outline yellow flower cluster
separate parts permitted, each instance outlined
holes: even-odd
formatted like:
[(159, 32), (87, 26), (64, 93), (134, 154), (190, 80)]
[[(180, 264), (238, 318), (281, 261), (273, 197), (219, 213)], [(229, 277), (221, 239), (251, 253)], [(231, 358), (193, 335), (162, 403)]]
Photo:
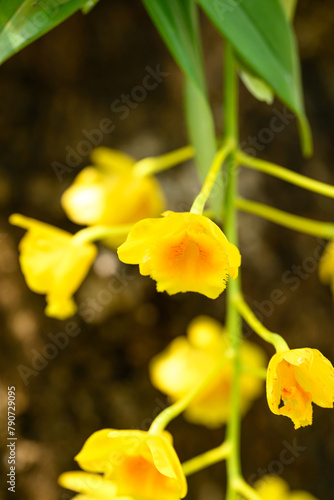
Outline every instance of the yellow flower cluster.
[[(122, 153), (98, 147), (92, 154), (94, 165), (83, 169), (63, 195), (62, 205), (69, 218), (76, 223), (97, 227), (84, 229), (75, 235), (16, 213), (9, 218), (11, 223), (27, 230), (20, 244), (20, 264), (28, 286), (34, 291), (46, 295), (46, 314), (61, 319), (72, 316), (77, 308), (72, 296), (84, 280), (97, 254), (97, 247), (90, 242), (100, 236), (106, 244), (118, 251), (119, 258), (123, 263), (138, 264), (141, 275), (152, 277), (157, 283), (157, 290), (171, 295), (191, 291), (216, 299), (225, 289), (228, 278), (236, 279), (241, 262), (240, 252), (213, 221), (200, 213), (206, 201), (199, 197), (201, 207), (184, 213), (164, 211), (164, 197), (158, 184), (150, 174), (153, 160), (139, 166), (134, 159)], [(187, 483), (169, 433), (163, 430), (171, 418), (171, 408), (158, 417), (149, 431), (103, 429), (89, 438), (76, 458), (81, 470), (60, 475), (59, 484), (78, 493), (77, 500), (181, 500), (187, 494)], [(205, 316), (199, 316), (188, 325), (187, 336), (175, 338), (166, 349), (151, 360), (150, 373), (153, 385), (170, 397), (176, 417), (183, 410), (188, 421), (214, 428), (228, 422), (231, 410), (231, 395), (235, 372), (234, 353), (230, 337), (219, 322)], [(277, 351), (268, 364), (266, 390), (269, 408), (275, 414), (290, 417), (296, 429), (312, 424), (313, 404), (332, 409), (334, 401), (334, 367), (318, 350), (309, 348), (289, 349), (285, 341), (278, 335), (266, 330), (240, 300), (234, 304), (260, 335), (274, 345)], [(240, 346), (240, 411), (244, 414), (262, 391), (262, 380), (266, 362), (263, 349), (244, 339)], [(317, 500), (306, 492), (290, 492), (287, 483), (276, 477), (263, 480), (255, 484), (255, 491), (262, 500)], [(321, 280), (334, 286), (334, 243), (329, 243), (320, 264), (319, 271)], [(126, 238), (122, 232), (132, 226)]]
[[(158, 184), (151, 175), (139, 175), (134, 159), (120, 152), (105, 148), (96, 148), (92, 154), (93, 166), (83, 169), (63, 195), (62, 204), (69, 218), (75, 223), (116, 228), (126, 224), (135, 224), (124, 243), (124, 237), (118, 233), (103, 239), (104, 243), (114, 248), (123, 243), (118, 249), (119, 258), (126, 263), (139, 264), (141, 274), (150, 276), (157, 281), (157, 289), (171, 294), (190, 291), (201, 293), (212, 299), (217, 298), (225, 288), (228, 277), (236, 279), (241, 261), (239, 250), (229, 242), (218, 226), (205, 216), (192, 213), (164, 212), (162, 218), (157, 217), (163, 209), (164, 197)], [(75, 314), (76, 308), (72, 296), (85, 277), (96, 255), (96, 248), (93, 244), (85, 243), (66, 232), (47, 224), (14, 213), (9, 222), (29, 230), (20, 245), (21, 256), (20, 260), (22, 271), (30, 288), (35, 292), (46, 294), (47, 306), (45, 314), (63, 319)]]
[(62, 474), (59, 479), (60, 485), (81, 494), (74, 498), (94, 500), (179, 500), (185, 497), (187, 490), (187, 483), (180, 463), (172, 444), (171, 435), (166, 431), (158, 435), (150, 434), (144, 431), (130, 430), (103, 429), (93, 434), (87, 441), (75, 459), (84, 471), (75, 471)]
[[(87, 167), (77, 176), (71, 187), (63, 193), (62, 204), (69, 218), (79, 224), (110, 226), (114, 228), (127, 224), (132, 224), (145, 217), (159, 216), (164, 206), (164, 197), (158, 184), (151, 175), (138, 176), (134, 168), (135, 160), (121, 152), (105, 148), (96, 148), (92, 153), (92, 159), (96, 166)], [(97, 247), (90, 243), (85, 243), (69, 233), (48, 224), (14, 213), (9, 219), (10, 223), (28, 230), (19, 247), (21, 268), (29, 288), (37, 293), (46, 294), (47, 306), (45, 312), (48, 316), (65, 319), (75, 314), (77, 307), (72, 297), (86, 276), (97, 254)], [(105, 238), (104, 243), (115, 248), (124, 241), (125, 235), (118, 234)]]
[[(180, 400), (203, 381), (213, 368), (221, 362), (222, 366), (216, 377), (194, 398), (185, 411), (185, 417), (190, 421), (210, 427), (218, 427), (226, 422), (230, 413), (230, 392), (233, 375), (233, 359), (228, 336), (219, 322), (209, 317), (201, 316), (193, 320), (188, 327), (187, 337), (178, 337), (161, 353), (152, 359), (150, 366), (151, 380), (154, 386), (169, 396), (172, 402)], [(258, 377), (251, 374), (251, 370), (265, 369), (266, 364), (265, 355), (261, 348), (254, 344), (245, 340), (241, 346), (241, 362), (247, 370), (242, 373), (240, 382), (241, 398), (241, 409), (243, 413), (247, 411), (254, 399), (260, 396), (263, 389), (263, 382)]]

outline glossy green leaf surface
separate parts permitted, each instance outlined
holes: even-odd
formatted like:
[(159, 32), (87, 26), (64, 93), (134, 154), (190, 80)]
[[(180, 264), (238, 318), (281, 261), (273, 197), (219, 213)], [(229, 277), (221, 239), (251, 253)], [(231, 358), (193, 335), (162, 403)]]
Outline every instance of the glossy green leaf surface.
[(0, 64), (5, 61), (17, 52), (65, 20), (79, 9), (86, 13), (98, 2), (95, 0), (1, 0), (0, 9)]
[[(211, 111), (206, 92), (206, 88), (201, 50), (201, 45), (197, 19), (197, 6), (193, 0), (142, 0), (157, 29), (185, 76), (184, 81), (184, 93), (185, 115), (189, 140), (195, 150), (195, 162), (201, 179), (204, 179), (210, 167), (216, 151), (216, 139), (215, 128)], [(210, 205), (213, 210), (218, 221), (221, 215), (221, 201), (217, 196), (210, 199)], [(214, 189), (217, 194), (219, 189)]]
[(310, 154), (312, 147), (310, 131), (304, 111), (299, 61), (293, 29), (287, 17), (280, 0), (198, 0), (198, 2), (221, 33), (230, 41), (241, 61), (245, 63), (257, 77), (264, 80), (280, 99), (294, 111), (298, 117), (303, 147), (305, 155)]
[(160, 34), (176, 61), (187, 76), (204, 92), (205, 86), (202, 69), (202, 61), (200, 48), (200, 44), (198, 38), (197, 22), (195, 8), (193, 0), (143, 0), (144, 5)]
[(278, 96), (296, 112), (299, 113), (303, 111), (298, 58), (295, 41), (292, 29), (288, 22), (280, 0), (197, 0), (219, 30), (231, 43), (241, 59), (254, 71), (257, 76), (264, 79), (275, 91)]

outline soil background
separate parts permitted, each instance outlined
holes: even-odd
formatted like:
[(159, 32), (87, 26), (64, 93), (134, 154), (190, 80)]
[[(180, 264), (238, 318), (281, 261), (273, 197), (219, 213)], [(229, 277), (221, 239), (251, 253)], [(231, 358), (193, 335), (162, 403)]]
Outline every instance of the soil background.
[[(23, 500), (68, 500), (72, 495), (56, 485), (59, 473), (76, 468), (73, 458), (89, 435), (102, 427), (147, 429), (152, 419), (167, 403), (166, 398), (150, 385), (147, 367), (150, 359), (178, 335), (184, 335), (189, 321), (199, 314), (209, 314), (223, 322), (225, 311), (224, 294), (214, 302), (199, 294), (157, 295), (153, 281), (140, 276), (135, 266), (122, 266), (112, 252), (101, 246), (99, 256), (83, 286), (76, 295), (80, 314), (65, 322), (44, 317), (44, 298), (28, 290), (19, 268), (17, 245), (24, 232), (6, 223), (9, 215), (15, 211), (73, 231), (79, 228), (66, 219), (59, 198), (81, 168), (89, 164), (88, 152), (80, 154), (75, 165), (59, 176), (54, 162), (65, 165), (67, 152), (80, 149), (81, 141), (105, 119), (113, 120), (114, 132), (104, 134), (101, 145), (121, 149), (137, 158), (169, 151), (187, 143), (182, 105), (182, 76), (139, 1), (101, 0), (87, 17), (78, 13), (0, 67), (0, 229), (1, 405), (2, 497)], [(283, 334), (291, 348), (309, 346), (320, 350), (334, 362), (334, 309), (330, 289), (318, 283), (317, 265), (324, 241), (285, 229), (252, 216), (240, 214), (240, 248), (243, 256), (242, 277), (246, 299), (268, 328)], [(334, 120), (334, 9), (331, 1), (315, 2), (305, 0), (298, 6), (295, 23), (302, 64), (306, 109), (313, 130), (314, 154), (308, 161), (301, 157), (296, 121), (278, 100), (271, 105), (257, 102), (240, 83), (240, 141), (244, 149), (251, 147), (259, 158), (269, 159), (301, 173), (334, 184), (333, 154)], [(294, 489), (306, 489), (320, 500), (331, 500), (334, 495), (334, 411), (314, 407), (314, 425), (295, 431), (290, 420), (270, 414), (264, 395), (247, 414), (242, 425), (242, 459), (245, 478), (253, 481), (268, 471), (282, 475)], [(306, 217), (333, 222), (334, 201), (302, 190), (262, 174), (241, 169), (240, 188), (243, 195)], [(215, 29), (202, 15), (202, 30), (210, 99), (220, 134), (221, 124), (222, 43)], [(187, 423), (180, 417), (169, 426), (182, 461), (218, 445), (224, 437), (225, 428), (214, 431)], [(190, 162), (158, 176), (174, 210), (188, 210), (199, 183), (193, 166)], [(189, 500), (224, 500), (225, 466), (220, 463), (189, 478)], [(7, 492), (6, 403), (8, 386), (16, 386), (17, 405), (16, 494)], [(158, 67), (166, 74), (157, 88), (148, 91), (145, 99), (129, 106), (126, 118), (115, 110), (115, 100), (139, 87), (148, 71)], [(281, 451), (298, 445), (292, 464), (282, 464)], [(274, 134), (270, 127), (274, 116), (283, 116), (286, 126)], [(67, 338), (67, 344), (56, 346), (54, 338)], [(270, 359), (272, 349), (261, 342)], [(71, 331), (77, 335), (57, 335)], [(29, 370), (22, 377), (22, 366)]]

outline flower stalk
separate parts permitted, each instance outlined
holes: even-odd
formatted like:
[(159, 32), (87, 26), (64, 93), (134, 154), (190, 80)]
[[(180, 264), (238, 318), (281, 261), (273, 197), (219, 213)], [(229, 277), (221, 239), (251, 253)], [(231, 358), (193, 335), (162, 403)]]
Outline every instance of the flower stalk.
[(221, 445), (204, 453), (189, 460), (181, 464), (183, 469), (184, 474), (187, 476), (191, 475), (203, 469), (221, 461), (226, 459), (229, 455), (231, 451), (231, 445), (227, 442), (223, 442)]
[(210, 195), (218, 174), (225, 160), (234, 147), (234, 142), (232, 138), (228, 138), (223, 145), (218, 151), (215, 156), (209, 171), (206, 177), (205, 181), (199, 194), (195, 199), (191, 208), (190, 212), (196, 214), (202, 215), (207, 201)]
[(229, 360), (225, 358), (222, 362), (219, 362), (211, 372), (191, 391), (178, 401), (165, 409), (155, 418), (150, 427), (149, 433), (154, 434), (160, 434), (166, 427), (169, 423), (183, 412), (189, 405), (192, 401), (219, 373), (224, 366)]
[(169, 153), (160, 156), (154, 157), (148, 157), (143, 159), (136, 162), (133, 169), (133, 173), (139, 177), (152, 175), (166, 170), (186, 161), (194, 157), (194, 148), (190, 145), (185, 146)]
[(240, 314), (244, 319), (262, 339), (274, 346), (276, 352), (284, 352), (290, 349), (285, 340), (278, 334), (270, 331), (261, 323), (249, 307), (244, 300), (241, 294), (233, 296), (233, 302)]
[(245, 499), (250, 500), (262, 500), (262, 499), (252, 487), (245, 482), (243, 478), (238, 478), (234, 483), (235, 492), (236, 491), (242, 495)]
[(270, 175), (310, 191), (332, 198), (334, 198), (334, 186), (327, 184), (297, 173), (271, 162), (256, 158), (242, 152), (243, 151), (238, 151), (236, 155), (239, 163), (244, 166)]
[(126, 236), (129, 232), (133, 224), (125, 224), (127, 225), (111, 226), (99, 225), (88, 227), (78, 231), (73, 237), (73, 241), (74, 241), (78, 244), (83, 244), (104, 239), (109, 237), (116, 236)]
[[(230, 281), (227, 291), (227, 309), (226, 326), (229, 334), (234, 355), (233, 375), (230, 400), (231, 413), (227, 426), (227, 441), (231, 447), (231, 451), (227, 458), (227, 470), (228, 480), (226, 500), (236, 500), (237, 494), (234, 485), (236, 480), (241, 477), (240, 450), (240, 431), (241, 421), (240, 398), (240, 387), (241, 363), (240, 355), (241, 333), (241, 326), (239, 314), (233, 302), (234, 295), (240, 293), (240, 278), (236, 278), (234, 281)], [(238, 107), (237, 76), (232, 47), (229, 42), (226, 42), (225, 59), (224, 105), (225, 113), (225, 141), (231, 141), (233, 145), (238, 143)], [(235, 204), (235, 200), (237, 192), (237, 179), (236, 170), (237, 164), (235, 150), (229, 154), (226, 163), (227, 182), (225, 196), (225, 230), (227, 238), (236, 246), (238, 242), (237, 227), (237, 214)]]
[(322, 238), (329, 239), (334, 238), (334, 224), (325, 222), (317, 221), (287, 213), (287, 212), (268, 206), (268, 205), (248, 200), (239, 197), (236, 201), (236, 205), (239, 210), (258, 216), (275, 223), (287, 228), (310, 235)]

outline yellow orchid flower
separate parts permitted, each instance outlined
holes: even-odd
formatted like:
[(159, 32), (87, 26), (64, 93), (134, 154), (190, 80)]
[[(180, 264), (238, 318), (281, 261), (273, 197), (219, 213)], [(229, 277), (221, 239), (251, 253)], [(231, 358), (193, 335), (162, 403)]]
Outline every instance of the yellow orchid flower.
[(334, 241), (330, 241), (327, 245), (321, 258), (319, 264), (318, 273), (319, 271), (319, 278), (322, 283), (326, 285), (330, 285), (334, 296)]
[(85, 498), (109, 500), (179, 500), (185, 497), (187, 490), (187, 482), (177, 455), (173, 447), (171, 435), (166, 431), (159, 435), (137, 430), (126, 430), (104, 429), (93, 434), (87, 441), (75, 459), (84, 471), (68, 472), (61, 475), (59, 479), (60, 486), (82, 493)]
[[(134, 168), (136, 163), (133, 158), (119, 151), (101, 147), (94, 149), (90, 156), (95, 165), (84, 168), (76, 177), (72, 184), (63, 194), (61, 200), (62, 206), (70, 220), (82, 225), (107, 225), (114, 226), (134, 223), (144, 218), (159, 216), (165, 205), (164, 196), (158, 183), (151, 175), (139, 176)], [(116, 236), (108, 238), (103, 242), (114, 249), (124, 241), (125, 237)]]
[(255, 483), (255, 490), (263, 500), (317, 500), (314, 496), (309, 493), (305, 491), (300, 490), (296, 490), (291, 492), (289, 486), (286, 481), (279, 477), (274, 475), (270, 476), (265, 476)]
[(163, 218), (145, 219), (135, 224), (130, 231), (126, 240), (118, 249), (118, 255), (121, 261), (131, 264), (139, 264), (140, 274), (149, 275), (157, 282), (157, 290), (161, 292), (166, 291), (169, 295), (190, 291), (201, 293), (212, 299), (216, 298), (225, 290), (228, 274), (233, 280), (237, 277), (241, 259), (239, 251), (233, 244), (229, 243), (224, 234), (214, 222), (202, 215), (191, 213), (177, 213), (169, 211), (163, 213)]
[[(184, 397), (209, 374), (212, 369), (222, 360), (226, 361), (218, 375), (193, 400), (186, 409), (185, 416), (189, 421), (212, 428), (217, 427), (225, 423), (229, 417), (230, 409), (229, 401), (231, 384), (233, 376), (233, 362), (228, 337), (220, 323), (209, 317), (199, 316), (192, 321), (188, 327), (187, 336), (175, 338), (164, 351), (153, 358), (150, 364), (150, 374), (153, 385), (166, 394), (175, 402)], [(253, 400), (261, 395), (263, 388), (263, 381), (246, 371), (241, 374), (241, 395), (240, 399), (241, 409), (244, 414), (248, 410)], [(242, 363), (251, 369), (264, 369), (266, 363), (264, 354), (261, 348), (254, 344), (244, 340), (241, 347), (241, 357)]]
[(76, 313), (77, 307), (72, 297), (86, 276), (97, 254), (96, 245), (77, 242), (74, 236), (51, 225), (14, 213), (9, 219), (10, 223), (28, 230), (19, 245), (21, 270), (30, 289), (37, 293), (46, 294), (47, 306), (45, 310), (46, 315), (64, 320)]
[(318, 350), (309, 348), (300, 348), (278, 353), (273, 356), (269, 362), (267, 374), (267, 397), (269, 408), (274, 414), (287, 416), (293, 421), (295, 429), (312, 424), (312, 402), (324, 408), (332, 408), (334, 400), (334, 370), (332, 364)]

